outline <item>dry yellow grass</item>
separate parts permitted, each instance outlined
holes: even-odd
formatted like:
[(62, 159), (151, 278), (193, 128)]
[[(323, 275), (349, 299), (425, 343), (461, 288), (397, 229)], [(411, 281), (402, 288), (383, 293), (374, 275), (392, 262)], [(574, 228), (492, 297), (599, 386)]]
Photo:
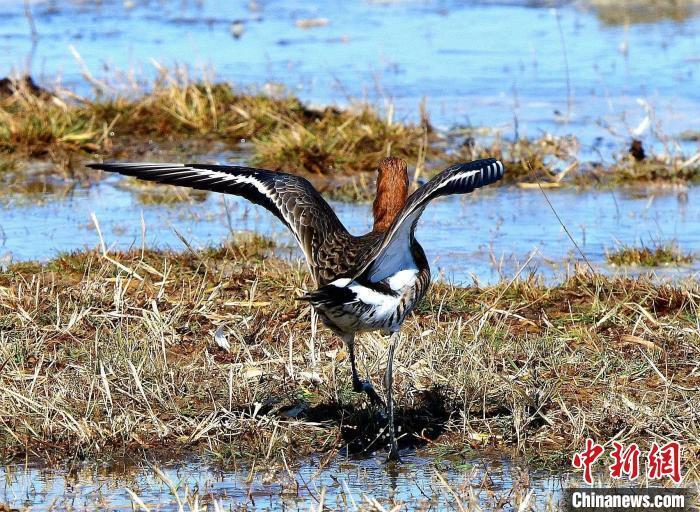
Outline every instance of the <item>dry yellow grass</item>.
[(506, 165), (508, 183), (533, 183), (536, 178), (553, 186), (653, 182), (691, 182), (700, 179), (700, 161), (697, 156), (688, 158), (649, 156), (640, 163), (626, 157), (604, 167), (581, 162), (578, 155), (579, 144), (575, 137), (556, 137), (546, 134), (536, 139), (506, 140), (496, 134), (488, 143), (474, 138), (471, 130), (440, 133), (433, 130), (425, 107), (421, 106), (418, 124), (394, 121), (390, 106), (385, 114), (365, 103), (352, 104), (343, 109), (331, 107), (313, 109), (306, 106), (297, 98), (283, 93), (274, 95), (237, 91), (230, 84), (205, 81), (192, 82), (186, 74), (163, 70), (161, 76), (147, 89), (130, 89), (129, 93), (96, 94), (93, 98), (80, 98), (66, 89), (53, 92), (39, 90), (18, 82), (15, 93), (0, 95), (0, 174), (20, 174), (23, 160), (39, 158), (54, 162), (50, 172), (68, 174), (84, 173), (83, 163), (88, 159), (143, 159), (153, 143), (162, 151), (181, 150), (183, 159), (202, 152), (205, 144), (216, 144), (228, 151), (236, 150), (244, 140), (253, 164), (308, 175), (320, 175), (333, 179), (354, 176), (354, 185), (339, 189), (333, 184), (335, 196), (349, 200), (366, 197), (372, 181), (362, 178), (362, 173), (376, 171), (376, 161), (389, 154), (407, 159), (421, 177), (427, 169), (439, 169), (448, 163), (487, 157), (499, 157)]
[[(19, 263), (0, 275), (0, 452), (6, 460), (29, 453), (47, 458), (70, 454), (89, 456), (127, 453), (136, 450), (205, 451), (221, 459), (273, 458), (319, 452), (329, 455), (346, 448), (355, 453), (382, 448), (382, 425), (363, 397), (351, 391), (347, 357), (340, 341), (321, 328), (312, 353), (308, 310), (293, 299), (311, 284), (301, 263), (286, 263), (268, 257), (269, 244), (255, 240), (243, 246), (232, 246), (195, 253), (133, 252), (103, 256), (94, 252), (65, 255), (45, 264)], [(700, 294), (697, 284), (659, 285), (644, 279), (619, 279), (579, 273), (558, 286), (546, 286), (533, 277), (488, 287), (458, 288), (438, 283), (406, 325), (395, 364), (398, 410), (402, 446), (426, 445), (457, 458), (466, 446), (490, 445), (568, 464), (568, 455), (588, 436), (647, 444), (655, 439), (676, 439), (684, 445), (688, 473), (698, 474), (692, 463), (700, 448), (698, 421), (700, 377), (697, 365), (700, 348), (697, 308)], [(380, 385), (387, 343), (380, 335), (363, 335), (359, 367)], [(220, 326), (231, 348), (220, 348), (213, 336)]]
[(700, 2), (696, 0), (627, 0), (623, 1), (615, 0), (583, 0), (580, 4), (593, 10), (598, 18), (604, 23), (611, 25), (627, 25), (635, 23), (651, 23), (668, 20), (682, 21), (696, 15), (700, 10)]
[(669, 242), (665, 243), (655, 243), (650, 246), (646, 246), (643, 244), (639, 247), (626, 245), (622, 245), (607, 253), (606, 258), (608, 262), (614, 265), (625, 266), (643, 266), (647, 267), (681, 265), (686, 265), (692, 263), (696, 257), (691, 253), (683, 252), (675, 242)]
[(333, 174), (375, 170), (377, 160), (391, 152), (399, 156), (416, 159), (426, 127), (390, 122), (366, 104), (358, 104), (344, 110), (329, 108), (319, 110), (307, 108), (295, 97), (285, 94), (273, 96), (260, 93), (240, 93), (226, 83), (190, 82), (186, 77), (164, 73), (148, 91), (125, 95), (97, 96), (93, 99), (77, 98), (67, 91), (39, 92), (18, 81), (14, 94), (0, 96), (0, 152), (8, 162), (19, 157), (48, 157), (54, 160), (66, 159), (68, 155), (99, 155), (111, 158), (135, 154), (146, 145), (147, 140), (186, 142), (190, 139), (223, 141), (230, 147), (236, 147), (243, 139), (253, 142), (255, 162), (272, 168), (283, 167), (293, 172)]

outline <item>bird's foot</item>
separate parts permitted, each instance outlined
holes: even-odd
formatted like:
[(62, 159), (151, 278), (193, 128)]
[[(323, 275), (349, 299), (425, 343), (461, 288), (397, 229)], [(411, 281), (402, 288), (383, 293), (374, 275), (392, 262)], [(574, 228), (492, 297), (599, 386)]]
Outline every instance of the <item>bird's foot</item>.
[(394, 441), (390, 447), (390, 448), (386, 461), (386, 463), (401, 463), (402, 461), (399, 452), (398, 447), (396, 442)]
[(382, 417), (382, 419), (385, 419), (386, 404), (382, 398), (378, 394), (374, 389), (370, 382), (363, 380), (359, 380), (353, 381), (353, 390), (358, 393), (362, 392), (366, 393), (370, 400), (372, 404), (380, 409)]

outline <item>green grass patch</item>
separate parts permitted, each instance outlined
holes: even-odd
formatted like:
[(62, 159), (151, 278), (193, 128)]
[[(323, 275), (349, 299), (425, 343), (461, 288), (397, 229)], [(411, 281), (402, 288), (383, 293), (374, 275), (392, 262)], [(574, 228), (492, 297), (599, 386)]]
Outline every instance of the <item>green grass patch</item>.
[(682, 251), (674, 241), (667, 243), (661, 243), (648, 247), (643, 244), (639, 247), (623, 245), (610, 252), (606, 253), (606, 258), (609, 263), (620, 266), (635, 266), (652, 267), (682, 265), (690, 264), (695, 260), (695, 256), (691, 253), (687, 253)]

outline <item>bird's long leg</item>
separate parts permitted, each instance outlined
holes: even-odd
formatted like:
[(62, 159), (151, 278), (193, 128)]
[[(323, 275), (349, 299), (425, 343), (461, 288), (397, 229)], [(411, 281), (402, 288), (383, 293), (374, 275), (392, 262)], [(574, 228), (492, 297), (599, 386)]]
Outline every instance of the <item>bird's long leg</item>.
[(400, 462), (398, 447), (395, 435), (394, 420), (393, 382), (393, 364), (394, 354), (400, 333), (398, 331), (391, 334), (389, 344), (388, 358), (386, 371), (384, 380), (388, 417), (388, 428), (390, 443), (390, 450), (388, 456), (388, 461), (393, 461)]
[(352, 374), (353, 391), (358, 392), (365, 392), (368, 396), (373, 405), (385, 408), (384, 402), (374, 389), (370, 382), (366, 380), (360, 380), (356, 367), (354, 349), (354, 334), (350, 334), (343, 337), (349, 351)]
[(310, 318), (311, 324), (311, 338), (309, 346), (311, 357), (311, 361), (313, 366), (315, 367), (317, 362), (316, 355), (315, 342), (317, 333), (318, 319), (318, 314), (314, 308), (311, 308)]

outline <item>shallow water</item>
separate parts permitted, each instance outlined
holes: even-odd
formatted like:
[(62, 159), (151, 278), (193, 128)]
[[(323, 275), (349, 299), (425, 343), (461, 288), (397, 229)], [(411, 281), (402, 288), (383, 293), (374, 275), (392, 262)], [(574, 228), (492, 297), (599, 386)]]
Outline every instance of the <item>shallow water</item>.
[[(60, 252), (98, 246), (100, 238), (90, 216), (95, 213), (107, 249), (126, 249), (139, 246), (185, 249), (178, 232), (195, 247), (217, 244), (243, 230), (269, 235), (283, 247), (277, 253), (283, 257), (302, 258), (293, 238), (272, 214), (237, 197), (210, 193), (202, 203), (192, 200), (168, 206), (140, 204), (134, 193), (123, 188), (118, 177), (110, 176), (95, 186), (84, 188), (77, 187), (67, 196), (52, 194), (33, 196), (40, 201), (27, 201), (26, 195), (6, 196), (4, 206), (0, 206), (0, 258), (4, 262), (31, 259), (48, 259)], [(511, 278), (518, 272), (537, 271), (551, 278), (562, 278), (569, 263), (583, 260), (539, 190), (500, 187), (480, 190), (471, 195), (450, 197), (433, 202), (424, 213), (416, 235), (425, 248), (434, 275), (455, 283), (470, 283), (474, 277), (485, 283)], [(684, 251), (700, 252), (700, 209), (693, 207), (700, 199), (700, 187), (672, 189), (592, 189), (581, 193), (571, 190), (551, 190), (546, 193), (559, 216), (591, 264), (600, 271), (636, 273), (639, 269), (615, 269), (605, 263), (605, 253), (620, 244), (653, 245), (654, 241), (677, 240)], [(370, 228), (370, 205), (332, 202), (332, 206), (352, 233), (361, 234)], [(700, 262), (687, 266), (655, 269), (658, 275), (671, 278), (698, 275)]]
[[(196, 459), (174, 463), (157, 463), (150, 467), (144, 462), (132, 467), (109, 467), (98, 464), (80, 464), (70, 472), (66, 467), (51, 469), (20, 465), (0, 467), (0, 502), (13, 506), (30, 506), (33, 510), (49, 508), (51, 504), (57, 509), (130, 509), (135, 499), (128, 489), (145, 504), (159, 510), (178, 509), (178, 500), (184, 504), (183, 509), (189, 511), (196, 495), (200, 503), (214, 507), (214, 500), (222, 509), (247, 507), (257, 510), (321, 510), (320, 502), (331, 509), (351, 510), (370, 506), (373, 499), (380, 504), (403, 503), (407, 509), (440, 510), (457, 507), (457, 499), (466, 506), (469, 490), (481, 506), (490, 509), (501, 498), (511, 505), (504, 508), (510, 510), (517, 497), (521, 500), (532, 490), (531, 503), (536, 503), (539, 510), (549, 502), (557, 502), (568, 475), (549, 475), (522, 467), (508, 459), (489, 456), (468, 458), (456, 463), (412, 454), (405, 457), (399, 468), (385, 465), (382, 458), (336, 460), (321, 469), (318, 459), (310, 459), (288, 471), (283, 466), (270, 471), (260, 461), (252, 472), (250, 466), (239, 470), (218, 468)], [(162, 470), (161, 477), (152, 467)]]
[[(697, 86), (700, 69), (700, 19), (697, 8), (676, 13), (676, 18), (660, 16), (645, 23), (609, 24), (609, 10), (587, 7), (589, 2), (539, 1), (522, 0), (459, 2), (455, 0), (334, 2), (263, 0), (231, 2), (225, 0), (175, 1), (112, 0), (92, 1), (42, 0), (31, 3), (39, 40), (33, 50), (22, 0), (0, 1), (0, 70), (28, 70), (49, 86), (58, 73), (65, 84), (87, 94), (82, 67), (69, 50), (73, 45), (94, 77), (112, 76), (115, 68), (146, 78), (155, 74), (151, 58), (165, 65), (186, 64), (194, 68), (212, 67), (218, 77), (243, 86), (280, 83), (312, 104), (345, 103), (348, 98), (393, 99), (398, 109), (397, 117), (416, 116), (419, 102), (425, 97), (434, 122), (441, 127), (467, 125), (499, 127), (506, 136), (537, 136), (543, 131), (580, 136), (584, 154), (607, 157), (627, 144), (631, 132), (649, 114), (651, 123), (643, 135), (648, 144), (655, 140), (652, 131), (672, 136), (699, 126), (700, 94)], [(328, 24), (306, 30), (296, 26), (302, 20), (324, 18)], [(244, 31), (239, 39), (232, 37), (231, 22), (241, 20)], [(697, 151), (697, 143), (688, 142), (686, 152)], [(633, 11), (626, 19), (637, 20)]]

